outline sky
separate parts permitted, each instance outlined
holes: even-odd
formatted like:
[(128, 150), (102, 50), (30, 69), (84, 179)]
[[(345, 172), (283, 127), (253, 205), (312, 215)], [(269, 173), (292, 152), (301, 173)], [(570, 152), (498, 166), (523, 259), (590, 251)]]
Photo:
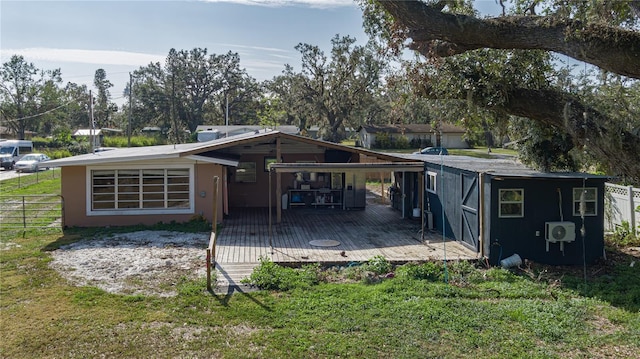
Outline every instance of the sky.
[[(0, 61), (5, 64), (16, 53), (42, 70), (61, 69), (63, 81), (84, 84), (94, 91), (93, 80), (96, 69), (103, 68), (114, 86), (110, 90), (112, 98), (116, 103), (123, 103), (122, 93), (129, 79), (129, 73), (152, 62), (163, 63), (170, 49), (183, 50), (206, 48), (209, 54), (223, 54), (230, 51), (239, 53), (241, 66), (251, 76), (260, 81), (270, 79), (280, 74), (287, 63), (300, 71), (300, 54), (293, 48), (300, 43), (317, 45), (327, 53), (331, 50), (330, 41), (336, 34), (354, 36), (360, 45), (368, 41), (362, 27), (362, 12), (353, 0), (132, 0), (124, 1), (102, 0), (46, 0), (42, 1), (22, 0), (14, 1), (0, 0)], [(482, 5), (495, 4), (495, 0), (477, 1)]]
[(337, 34), (354, 36), (362, 45), (368, 40), (362, 28), (362, 12), (351, 0), (315, 0), (281, 1), (263, 0), (194, 1), (131, 0), (127, 1), (11, 1), (1, 0), (0, 5), (0, 59), (3, 64), (14, 54), (22, 55), (39, 69), (46, 70), (61, 68), (63, 82), (87, 84), (91, 90), (95, 71), (100, 68), (106, 70), (107, 78), (115, 85), (111, 89), (112, 98), (121, 97), (131, 72), (152, 62), (163, 63), (170, 49), (183, 50), (206, 48), (209, 54), (222, 54), (230, 51), (239, 53), (241, 67), (245, 68), (250, 76), (262, 82), (282, 73), (285, 64), (290, 64), (299, 71), (300, 54), (293, 48), (301, 42), (319, 46), (326, 52), (330, 50), (330, 39)]

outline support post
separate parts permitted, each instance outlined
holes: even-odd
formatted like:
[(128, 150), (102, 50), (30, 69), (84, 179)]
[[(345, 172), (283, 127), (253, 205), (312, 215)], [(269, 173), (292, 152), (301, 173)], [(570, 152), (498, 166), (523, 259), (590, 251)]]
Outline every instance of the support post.
[[(282, 217), (282, 185), (281, 181), (282, 175), (280, 172), (276, 172), (276, 205), (277, 209), (276, 223), (281, 223)], [(282, 159), (281, 146), (281, 142), (280, 137), (276, 137), (276, 162), (279, 163), (283, 162)]]
[(631, 228), (634, 235), (637, 233), (635, 217), (635, 210), (634, 195), (633, 191), (634, 187), (633, 186), (629, 186), (627, 187), (627, 191), (629, 206), (629, 212), (630, 214), (629, 219), (629, 223)]
[(381, 204), (385, 204), (386, 202), (384, 188), (384, 173), (382, 172), (380, 172), (381, 191)]
[(273, 254), (272, 235), (272, 201), (271, 197), (272, 193), (272, 180), (271, 176), (272, 172), (271, 170), (267, 173), (269, 173), (269, 199), (268, 208), (269, 214), (268, 219), (269, 217), (268, 235), (269, 241), (270, 253)]
[(418, 173), (418, 192), (420, 196), (421, 201), (420, 205), (421, 225), (421, 242), (424, 242), (425, 232), (425, 194), (424, 171)]
[(207, 281), (207, 290), (211, 291), (212, 289), (211, 276), (211, 271), (212, 267), (211, 262), (211, 252), (210, 248), (207, 248), (206, 253), (206, 271), (207, 277), (206, 275)]
[(209, 244), (206, 251), (206, 261), (207, 283), (207, 290), (211, 291), (212, 289), (211, 271), (215, 269), (216, 261), (215, 257), (216, 257), (217, 228), (218, 189), (219, 185), (219, 177), (214, 175), (213, 182), (213, 199), (212, 232), (211, 232)]

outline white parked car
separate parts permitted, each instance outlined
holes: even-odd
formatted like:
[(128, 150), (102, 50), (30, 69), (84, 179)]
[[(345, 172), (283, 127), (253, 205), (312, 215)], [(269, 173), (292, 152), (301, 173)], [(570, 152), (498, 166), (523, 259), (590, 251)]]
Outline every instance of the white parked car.
[(45, 162), (51, 159), (46, 155), (38, 153), (33, 153), (24, 156), (17, 162), (15, 163), (14, 167), (17, 172), (36, 172), (43, 168), (49, 169)]

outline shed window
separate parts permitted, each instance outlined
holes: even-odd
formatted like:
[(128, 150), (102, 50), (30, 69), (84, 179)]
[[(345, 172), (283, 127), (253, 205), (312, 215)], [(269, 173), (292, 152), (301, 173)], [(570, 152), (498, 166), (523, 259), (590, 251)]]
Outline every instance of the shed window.
[(582, 196), (584, 199), (584, 216), (597, 216), (597, 188), (573, 188), (573, 216), (581, 216), (581, 210), (580, 212), (582, 201), (583, 203)]
[(116, 169), (90, 170), (91, 196), (91, 212), (133, 211), (139, 214), (141, 210), (148, 210), (153, 211), (164, 210), (165, 212), (190, 210), (192, 203), (192, 190), (190, 168), (162, 168), (160, 169)]
[(425, 188), (427, 192), (436, 193), (437, 193), (436, 180), (437, 182), (437, 173), (428, 171), (426, 176), (425, 177)]
[(524, 189), (499, 189), (499, 218), (517, 218), (524, 217)]

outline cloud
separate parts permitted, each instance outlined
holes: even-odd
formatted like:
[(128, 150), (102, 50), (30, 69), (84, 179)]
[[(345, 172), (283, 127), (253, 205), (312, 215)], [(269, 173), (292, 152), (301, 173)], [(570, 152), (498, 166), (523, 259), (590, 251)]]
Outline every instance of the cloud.
[(104, 65), (143, 66), (153, 62), (164, 62), (167, 55), (161, 55), (122, 51), (102, 50), (61, 49), (49, 48), (26, 48), (22, 49), (4, 49), (0, 50), (0, 58), (7, 59), (13, 55), (21, 55), (30, 61), (40, 61), (63, 62)]
[(220, 43), (216, 43), (216, 45), (219, 45), (225, 47), (233, 47), (237, 48), (248, 49), (264, 51), (274, 52), (289, 53), (293, 51), (289, 50), (277, 48), (264, 47), (256, 46), (240, 45), (236, 44)]
[(324, 8), (322, 9), (350, 6), (355, 6), (356, 4), (354, 0), (200, 0), (207, 2), (219, 2), (240, 4), (247, 5), (268, 6), (272, 7), (293, 6), (307, 6), (313, 8)]

